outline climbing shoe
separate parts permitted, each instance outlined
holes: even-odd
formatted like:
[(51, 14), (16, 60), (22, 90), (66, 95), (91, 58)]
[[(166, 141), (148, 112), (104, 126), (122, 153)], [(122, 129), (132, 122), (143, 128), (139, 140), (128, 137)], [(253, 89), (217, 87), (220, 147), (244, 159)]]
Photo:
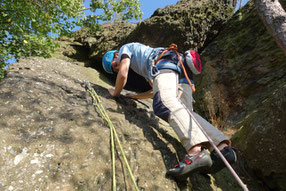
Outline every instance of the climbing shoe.
[[(213, 151), (211, 154), (212, 164), (211, 168), (208, 169), (203, 172), (203, 173), (212, 174), (216, 173), (223, 169), (226, 166), (221, 158), (217, 152)], [(222, 154), (226, 159), (229, 163), (230, 164), (232, 164), (236, 162), (237, 161), (237, 157), (235, 151), (229, 146), (227, 146), (220, 150)]]
[(183, 180), (185, 179), (191, 174), (198, 171), (206, 168), (210, 168), (212, 166), (212, 162), (211, 158), (209, 154), (206, 150), (203, 150), (196, 155), (192, 156), (186, 155), (183, 161), (176, 165), (175, 166), (174, 168), (168, 170), (167, 175), (171, 176), (179, 180)]

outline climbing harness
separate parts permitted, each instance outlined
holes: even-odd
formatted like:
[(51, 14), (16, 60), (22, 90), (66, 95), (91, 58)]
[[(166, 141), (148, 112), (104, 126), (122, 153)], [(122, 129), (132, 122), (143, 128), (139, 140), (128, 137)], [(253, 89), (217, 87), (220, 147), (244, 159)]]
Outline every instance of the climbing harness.
[[(195, 92), (195, 86), (191, 81), (189, 78), (183, 63), (181, 59), (181, 57), (177, 51), (177, 45), (173, 43), (169, 46), (169, 48), (164, 50), (156, 60), (155, 59), (154, 66), (155, 66), (164, 55), (166, 53), (169, 51), (173, 50), (176, 54), (178, 58), (180, 64), (183, 71), (183, 73), (185, 77), (186, 78), (188, 83), (191, 87), (192, 88), (192, 92)], [(151, 75), (154, 76), (158, 74), (159, 72), (157, 68), (156, 67), (152, 67)]]
[(95, 91), (91, 86), (89, 82), (84, 81), (81, 84), (91, 96), (93, 101), (93, 104), (95, 104), (101, 116), (107, 123), (110, 129), (111, 142), (112, 162), (112, 183), (113, 191), (116, 191), (116, 187), (115, 170), (115, 165), (114, 138), (114, 136), (116, 140), (119, 147), (125, 163), (127, 167), (129, 174), (135, 187), (136, 191), (139, 191), (137, 184), (130, 167), (122, 147), (116, 131), (114, 126), (108, 115), (103, 106), (99, 97)]
[(244, 183), (242, 181), (234, 170), (225, 158), (221, 152), (217, 147), (210, 137), (209, 137), (207, 133), (202, 127), (199, 123), (194, 116), (184, 104), (180, 101), (183, 106), (189, 114), (191, 117), (195, 122), (206, 137), (207, 138), (209, 142), (215, 150), (219, 155), (222, 160), (225, 164), (231, 173), (237, 181), (244, 191), (248, 191), (248, 189)]

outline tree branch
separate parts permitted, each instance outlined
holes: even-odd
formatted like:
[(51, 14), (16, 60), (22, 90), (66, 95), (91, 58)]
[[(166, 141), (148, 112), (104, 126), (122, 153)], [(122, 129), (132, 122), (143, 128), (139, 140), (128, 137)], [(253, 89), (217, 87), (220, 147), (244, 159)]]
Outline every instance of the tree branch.
[(13, 58), (13, 56), (9, 56), (5, 58), (0, 60), (0, 62), (4, 62), (12, 58)]
[(91, 7), (87, 8), (80, 10), (83, 11), (91, 9)]
[(261, 18), (267, 29), (274, 38), (279, 47), (282, 49), (286, 57), (286, 13), (282, 6), (281, 5), (278, 0), (255, 0), (255, 5), (258, 13)]

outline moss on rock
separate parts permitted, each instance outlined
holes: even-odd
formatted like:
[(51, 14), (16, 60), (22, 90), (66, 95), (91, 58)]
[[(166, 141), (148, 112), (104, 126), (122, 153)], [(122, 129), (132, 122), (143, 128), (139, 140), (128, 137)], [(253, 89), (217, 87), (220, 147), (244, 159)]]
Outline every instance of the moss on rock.
[(197, 91), (195, 95), (198, 105), (197, 109), (221, 129), (225, 130), (230, 128), (238, 130), (233, 139), (233, 144), (242, 149), (245, 158), (251, 168), (255, 170), (255, 174), (261, 178), (271, 189), (281, 189), (286, 188), (282, 180), (286, 178), (285, 154), (281, 152), (286, 146), (283, 136), (285, 133), (285, 115), (286, 99), (285, 95), (286, 77), (285, 73), (286, 63), (286, 57), (267, 31), (259, 17), (254, 6), (253, 2), (250, 2), (226, 24), (225, 27), (213, 42), (202, 52), (203, 68), (202, 75), (195, 79), (197, 86)]
[(234, 8), (232, 5), (227, 3), (207, 0), (201, 1), (194, 0), (196, 1), (179, 1), (176, 5), (168, 6), (163, 9), (157, 9), (151, 17), (139, 23), (135, 30), (130, 35), (127, 40), (127, 42), (137, 41), (154, 47), (159, 46), (167, 47), (172, 43), (177, 44), (180, 51), (183, 51), (191, 48), (198, 50), (207, 45), (218, 33), (225, 22), (232, 16)]

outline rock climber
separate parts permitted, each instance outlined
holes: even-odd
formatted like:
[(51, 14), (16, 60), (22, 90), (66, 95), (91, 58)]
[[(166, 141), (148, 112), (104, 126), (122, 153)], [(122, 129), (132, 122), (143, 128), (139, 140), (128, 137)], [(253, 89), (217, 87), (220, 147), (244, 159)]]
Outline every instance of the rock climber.
[[(226, 137), (215, 127), (199, 115), (193, 111), (193, 101), (192, 94), (194, 90), (194, 86), (188, 79), (194, 74), (199, 74), (201, 71), (201, 62), (199, 54), (193, 50), (189, 50), (182, 54), (177, 52), (175, 47), (167, 49), (163, 48), (152, 48), (140, 43), (129, 43), (122, 46), (119, 51), (115, 50), (108, 51), (103, 57), (102, 63), (104, 70), (108, 73), (117, 73), (115, 87), (108, 90), (111, 96), (118, 97), (125, 86), (130, 68), (138, 74), (148, 80), (153, 88), (147, 92), (136, 94), (128, 94), (124, 96), (136, 99), (144, 99), (153, 97), (153, 110), (155, 115), (168, 122), (178, 136), (187, 153), (183, 160), (173, 168), (168, 170), (166, 174), (178, 178), (186, 178), (193, 172), (206, 169), (208, 173), (216, 173), (226, 166), (210, 145), (208, 140), (201, 130), (190, 115), (187, 110), (189, 110), (204, 129), (227, 160), (231, 164), (236, 161), (236, 154), (230, 145), (230, 140)], [(208, 153), (207, 149), (212, 152)]]

